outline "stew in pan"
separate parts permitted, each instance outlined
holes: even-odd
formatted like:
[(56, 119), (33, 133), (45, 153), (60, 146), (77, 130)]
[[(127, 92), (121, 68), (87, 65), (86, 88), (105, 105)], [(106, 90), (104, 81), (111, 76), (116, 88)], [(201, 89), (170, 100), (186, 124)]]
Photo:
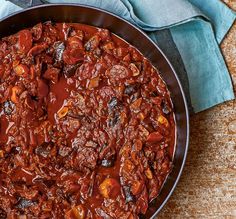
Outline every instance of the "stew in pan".
[(107, 30), (80, 24), (46, 22), (38, 24), (32, 28), (22, 30), (15, 34), (1, 39), (0, 44), (0, 202), (0, 218), (107, 218), (134, 219), (145, 213), (150, 202), (157, 197), (164, 182), (171, 169), (175, 143), (175, 124), (173, 108), (169, 92), (159, 73), (143, 55), (133, 47)]

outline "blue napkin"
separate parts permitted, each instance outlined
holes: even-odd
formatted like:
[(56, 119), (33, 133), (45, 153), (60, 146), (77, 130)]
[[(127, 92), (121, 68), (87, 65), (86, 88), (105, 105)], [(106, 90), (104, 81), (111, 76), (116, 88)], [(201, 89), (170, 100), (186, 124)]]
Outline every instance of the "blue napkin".
[[(125, 0), (54, 0), (50, 0), (49, 3), (78, 3), (98, 7), (114, 13), (130, 21), (148, 33), (151, 38), (155, 41), (164, 52), (171, 62), (175, 69), (183, 85), (190, 109), (195, 112), (201, 111), (228, 100), (234, 99), (234, 94), (231, 79), (225, 63), (218, 45), (222, 40), (235, 20), (236, 14), (219, 0)], [(0, 0), (0, 18), (20, 9), (20, 8), (4, 0)]]

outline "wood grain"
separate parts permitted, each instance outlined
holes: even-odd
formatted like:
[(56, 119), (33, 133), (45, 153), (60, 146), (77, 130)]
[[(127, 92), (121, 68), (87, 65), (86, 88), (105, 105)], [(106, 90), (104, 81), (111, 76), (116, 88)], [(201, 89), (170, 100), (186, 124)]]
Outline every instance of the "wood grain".
[[(191, 127), (190, 142), (190, 146), (186, 165), (179, 183), (173, 195), (157, 217), (159, 219), (183, 219), (187, 218), (196, 219), (231, 219), (236, 218), (236, 99), (220, 105), (195, 115), (191, 117), (190, 122)], [(232, 78), (235, 91), (236, 89), (236, 23), (235, 23), (221, 45), (222, 51)], [(236, 0), (223, 0), (227, 5), (236, 11)]]

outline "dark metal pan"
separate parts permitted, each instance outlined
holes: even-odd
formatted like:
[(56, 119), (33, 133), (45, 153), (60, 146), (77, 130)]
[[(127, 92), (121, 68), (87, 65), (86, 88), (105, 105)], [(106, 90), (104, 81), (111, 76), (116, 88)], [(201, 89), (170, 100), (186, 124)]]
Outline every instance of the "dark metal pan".
[(151, 204), (144, 218), (155, 218), (155, 217), (167, 201), (175, 188), (182, 172), (184, 165), (187, 153), (189, 138), (189, 124), (188, 109), (182, 87), (176, 74), (171, 64), (162, 52), (152, 40), (143, 32), (127, 21), (111, 13), (97, 8), (80, 5), (70, 4), (55, 4), (53, 5), (46, 5), (33, 7), (14, 14), (0, 21), (0, 38), (14, 33), (24, 28), (32, 26), (39, 22), (43, 22), (49, 20), (57, 22), (73, 22), (82, 23), (99, 27), (107, 28), (112, 32), (121, 37), (134, 46), (150, 60), (152, 64), (160, 70), (161, 74), (169, 89), (174, 106), (176, 119), (177, 131), (176, 147), (173, 162), (174, 167), (172, 171), (169, 175), (159, 195)]

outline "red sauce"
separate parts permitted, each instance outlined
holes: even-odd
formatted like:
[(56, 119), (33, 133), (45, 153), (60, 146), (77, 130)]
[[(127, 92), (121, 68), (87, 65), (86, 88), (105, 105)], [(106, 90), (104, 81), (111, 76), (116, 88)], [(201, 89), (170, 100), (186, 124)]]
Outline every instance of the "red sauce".
[(147, 211), (149, 203), (157, 197), (164, 182), (172, 167), (172, 160), (175, 142), (175, 124), (173, 110), (169, 92), (158, 72), (143, 55), (126, 42), (107, 30), (81, 24), (66, 24), (46, 22), (4, 38), (0, 40), (0, 104), (0, 218), (15, 218), (22, 216), (29, 218), (125, 218), (129, 219), (136, 218)]

